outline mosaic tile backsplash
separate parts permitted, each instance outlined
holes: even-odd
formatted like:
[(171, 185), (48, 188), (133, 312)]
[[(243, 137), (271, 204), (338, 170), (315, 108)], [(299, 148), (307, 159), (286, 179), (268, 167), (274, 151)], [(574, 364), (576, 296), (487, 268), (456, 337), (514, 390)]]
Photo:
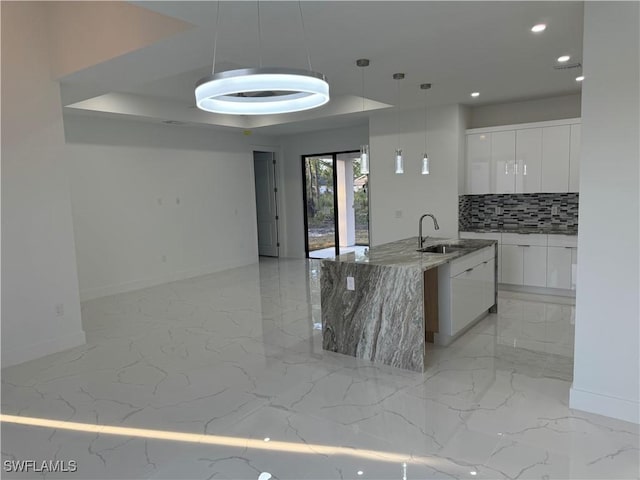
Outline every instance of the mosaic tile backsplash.
[(503, 230), (514, 229), (533, 229), (578, 231), (578, 215), (579, 193), (533, 193), (531, 194), (505, 194), (465, 195), (459, 196), (459, 227), (460, 231), (491, 229)]

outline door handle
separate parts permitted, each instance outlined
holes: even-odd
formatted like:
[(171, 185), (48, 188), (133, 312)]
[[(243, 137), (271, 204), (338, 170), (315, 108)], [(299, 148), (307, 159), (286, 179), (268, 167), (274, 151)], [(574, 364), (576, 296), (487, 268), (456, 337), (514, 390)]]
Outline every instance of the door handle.
[(473, 271), (474, 268), (468, 268), (470, 269), (466, 269), (465, 272), (467, 273)]
[(516, 245), (519, 247), (530, 247), (530, 245)]

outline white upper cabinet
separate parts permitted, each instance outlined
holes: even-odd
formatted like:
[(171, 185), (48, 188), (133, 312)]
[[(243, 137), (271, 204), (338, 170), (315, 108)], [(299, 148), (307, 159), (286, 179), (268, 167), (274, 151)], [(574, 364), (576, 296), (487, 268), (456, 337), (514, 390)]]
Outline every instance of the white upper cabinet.
[(467, 194), (485, 194), (489, 193), (508, 194), (512, 193), (565, 192), (577, 192), (579, 184), (580, 140), (580, 119), (562, 120), (468, 130), (466, 158)]
[(466, 142), (467, 192), (470, 194), (484, 194), (491, 193), (491, 187), (490, 183), (491, 175), (491, 133), (486, 134), (473, 134), (467, 135)]
[(541, 187), (542, 151), (542, 128), (531, 128), (517, 131), (516, 142), (516, 193), (532, 193), (539, 192)]
[(571, 124), (570, 141), (569, 185), (569, 192), (579, 192), (579, 170), (581, 146), (581, 124)]
[(571, 126), (569, 125), (556, 126), (543, 128), (542, 155), (541, 192), (567, 192), (569, 187), (570, 136)]
[(516, 167), (515, 163), (516, 153), (516, 136), (515, 131), (501, 131), (492, 133), (491, 142), (491, 162), (493, 175), (492, 192), (497, 193), (515, 193), (515, 177)]

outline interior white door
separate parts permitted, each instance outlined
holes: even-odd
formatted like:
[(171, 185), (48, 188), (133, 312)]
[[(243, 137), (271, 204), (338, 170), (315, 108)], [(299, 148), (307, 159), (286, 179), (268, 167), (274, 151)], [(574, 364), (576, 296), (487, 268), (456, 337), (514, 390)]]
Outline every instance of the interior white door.
[(542, 128), (530, 128), (517, 131), (516, 140), (516, 193), (534, 193), (540, 191), (541, 181), (542, 151)]
[(515, 178), (516, 166), (515, 162), (516, 154), (516, 132), (512, 130), (508, 131), (493, 132), (491, 139), (491, 157), (493, 176), (494, 192), (500, 194), (515, 192)]
[(569, 187), (570, 135), (571, 125), (559, 125), (561, 126), (546, 127), (543, 129), (542, 154), (541, 192), (567, 192)]
[(254, 164), (258, 241), (258, 247), (259, 255), (266, 256), (278, 257), (279, 253), (278, 232), (277, 192), (276, 188), (275, 169), (275, 155), (271, 152), (254, 152)]
[(491, 175), (490, 171), (491, 167), (491, 134), (471, 134), (466, 137), (467, 143), (466, 147), (467, 177), (467, 194), (486, 194), (491, 193), (491, 187), (490, 183)]

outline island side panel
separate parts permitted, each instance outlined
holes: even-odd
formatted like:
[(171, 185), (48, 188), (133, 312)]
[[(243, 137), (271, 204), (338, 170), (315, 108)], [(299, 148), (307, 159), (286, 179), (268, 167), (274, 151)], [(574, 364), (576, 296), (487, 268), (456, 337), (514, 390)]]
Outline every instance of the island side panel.
[(424, 293), (423, 297), (425, 332), (425, 340), (429, 343), (434, 343), (434, 334), (439, 332), (438, 286), (438, 267), (424, 271)]
[[(423, 274), (420, 270), (393, 267), (341, 262), (323, 261), (321, 271), (321, 303), (323, 334), (323, 349), (396, 367), (422, 372), (424, 368), (425, 336), (423, 309)], [(347, 290), (347, 277), (354, 277), (355, 291)]]

